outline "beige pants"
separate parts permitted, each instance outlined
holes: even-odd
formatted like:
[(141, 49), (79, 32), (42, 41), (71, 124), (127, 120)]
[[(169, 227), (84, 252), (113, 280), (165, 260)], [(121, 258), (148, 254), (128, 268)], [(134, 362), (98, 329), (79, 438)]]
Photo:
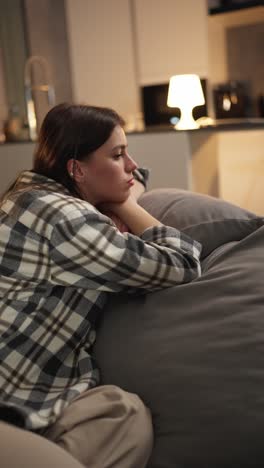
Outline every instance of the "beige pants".
[(151, 453), (153, 442), (153, 433), (150, 412), (144, 405), (137, 395), (126, 392), (112, 385), (97, 387), (86, 392), (71, 403), (57, 422), (46, 431), (45, 436), (67, 451), (87, 468), (142, 468), (146, 466)]
[(83, 468), (83, 466), (69, 454), (62, 449), (43, 437), (31, 432), (5, 423), (0, 421), (0, 467), (3, 468)]

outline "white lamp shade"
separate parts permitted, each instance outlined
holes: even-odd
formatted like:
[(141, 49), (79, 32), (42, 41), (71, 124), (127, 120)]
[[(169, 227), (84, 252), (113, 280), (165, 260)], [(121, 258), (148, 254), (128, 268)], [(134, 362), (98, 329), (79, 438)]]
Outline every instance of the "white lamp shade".
[(174, 128), (177, 130), (196, 129), (200, 126), (197, 123), (194, 119), (192, 113), (193, 108), (197, 106), (205, 104), (204, 96), (200, 80), (198, 75), (190, 74), (184, 75), (178, 75), (172, 76), (170, 80), (168, 94), (167, 103), (168, 107), (175, 107), (180, 108), (181, 112), (181, 116)]
[(205, 102), (204, 96), (200, 80), (198, 75), (192, 74), (186, 74), (184, 75), (178, 75), (172, 76), (170, 80), (169, 87), (167, 102), (168, 107), (178, 107), (187, 106), (192, 108), (196, 106), (203, 105)]

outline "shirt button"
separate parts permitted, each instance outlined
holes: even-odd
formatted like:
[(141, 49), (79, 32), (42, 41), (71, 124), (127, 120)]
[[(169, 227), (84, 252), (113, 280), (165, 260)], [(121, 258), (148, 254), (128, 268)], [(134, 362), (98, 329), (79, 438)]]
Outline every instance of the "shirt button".
[(95, 330), (91, 330), (90, 334), (89, 335), (89, 340), (90, 344), (94, 344), (94, 343), (96, 339), (96, 334)]

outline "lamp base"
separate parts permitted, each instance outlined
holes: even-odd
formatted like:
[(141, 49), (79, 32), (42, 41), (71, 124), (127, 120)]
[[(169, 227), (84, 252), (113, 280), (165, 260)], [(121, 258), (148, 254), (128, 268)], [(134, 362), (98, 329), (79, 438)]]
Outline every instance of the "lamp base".
[(177, 130), (184, 130), (195, 129), (199, 128), (199, 124), (193, 119), (192, 110), (194, 109), (190, 108), (186, 109), (182, 108), (181, 111), (181, 115), (180, 119), (174, 127)]

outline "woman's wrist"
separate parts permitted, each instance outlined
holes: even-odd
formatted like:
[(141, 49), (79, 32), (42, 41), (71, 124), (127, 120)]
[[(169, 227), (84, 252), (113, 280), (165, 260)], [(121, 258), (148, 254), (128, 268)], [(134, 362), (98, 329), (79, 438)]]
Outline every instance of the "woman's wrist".
[(156, 226), (161, 226), (162, 224), (145, 210), (144, 208), (137, 204), (136, 200), (131, 195), (127, 200), (122, 203), (112, 204), (110, 208), (129, 228), (132, 233), (136, 235), (140, 235), (148, 228)]

